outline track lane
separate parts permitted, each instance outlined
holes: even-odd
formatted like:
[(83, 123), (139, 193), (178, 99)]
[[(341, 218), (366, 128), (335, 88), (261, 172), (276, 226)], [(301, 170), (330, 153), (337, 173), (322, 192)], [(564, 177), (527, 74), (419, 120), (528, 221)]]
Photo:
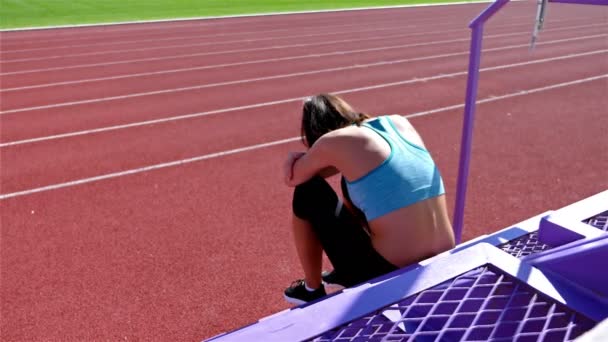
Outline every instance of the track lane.
[[(12, 63), (22, 60), (32, 59), (59, 58), (55, 56), (71, 57), (83, 54), (113, 54), (144, 49), (152, 51), (157, 50), (173, 49), (177, 47), (216, 46), (233, 46), (237, 44), (263, 44), (270, 41), (285, 42), (297, 40), (302, 41), (311, 41), (320, 37), (324, 37), (337, 39), (345, 35), (356, 35), (363, 38), (370, 35), (404, 33), (404, 30), (417, 29), (417, 25), (424, 26), (431, 20), (404, 23), (400, 20), (384, 20), (376, 22), (371, 22), (367, 25), (348, 23), (328, 25), (317, 27), (304, 26), (300, 28), (295, 27), (291, 29), (277, 29), (266, 31), (258, 31), (256, 37), (248, 37), (244, 31), (241, 38), (238, 33), (217, 37), (218, 39), (197, 33), (191, 36), (172, 33), (171, 37), (162, 38), (125, 40), (115, 41), (104, 43), (90, 43), (67, 45), (57, 45), (46, 48), (3, 51), (3, 63)], [(462, 29), (462, 21), (452, 19), (434, 26), (436, 30)], [(36, 56), (31, 56), (34, 51)]]
[[(119, 130), (36, 143), (4, 147), (0, 151), (3, 160), (6, 164), (2, 172), (3, 194), (129, 169), (200, 155), (292, 137), (284, 135), (286, 130), (298, 131), (300, 98), (282, 105), (275, 105), (247, 110), (238, 110), (225, 114), (210, 115), (192, 119)], [(604, 62), (608, 53), (608, 49), (603, 52), (581, 57), (518, 67), (481, 72), (479, 99), (508, 94), (608, 73), (608, 63)], [(369, 108), (372, 113), (396, 113), (409, 114), (463, 103), (462, 90), (466, 84), (466, 72), (458, 76), (431, 81), (413, 83), (361, 92), (342, 94), (349, 99), (361, 98), (372, 104), (381, 104), (382, 108)], [(523, 81), (520, 77), (533, 72), (544, 76)], [(430, 96), (424, 94), (442, 94), (441, 98)], [(264, 132), (261, 140), (254, 132)], [(557, 68), (562, 72), (558, 73), (551, 72)]]
[[(24, 112), (4, 114), (0, 116), (3, 126), (1, 139), (3, 143), (13, 141), (102, 127), (106, 127), (155, 119), (207, 112), (226, 108), (224, 92), (237, 95), (231, 98), (231, 107), (245, 106), (255, 103), (288, 99), (298, 99), (319, 91), (318, 84), (323, 84), (326, 91), (337, 91), (406, 80), (416, 83), (420, 83), (413, 79), (460, 72), (464, 74), (466, 70), (466, 54), (449, 58), (432, 59), (409, 63), (386, 65), (365, 69), (339, 70), (334, 72), (305, 75), (290, 78), (299, 81), (292, 87), (281, 87), (288, 79), (268, 79), (255, 82), (203, 88), (179, 92), (120, 99), (110, 101)], [(579, 39), (563, 44), (553, 44), (541, 47), (534, 54), (529, 55), (525, 47), (503, 51), (499, 50), (485, 53), (484, 66), (493, 66), (528, 60), (547, 58), (554, 54), (563, 54), (583, 48), (582, 52), (593, 51), (604, 46), (604, 38), (588, 40)], [(98, 113), (93, 116), (85, 114), (91, 112)], [(415, 56), (416, 52), (411, 52), (411, 56)], [(373, 74), (368, 70), (376, 70)]]
[[(414, 38), (406, 36), (402, 41), (391, 38), (381, 39), (364, 44), (360, 42), (335, 47), (335, 52), (330, 49), (321, 49), (322, 45), (314, 46), (323, 52), (315, 53), (303, 48), (300, 56), (297, 49), (286, 50), (286, 56), (272, 54), (260, 56), (256, 59), (238, 54), (231, 57), (222, 54), (209, 59), (204, 66), (197, 68), (187, 68), (183, 71), (167, 73), (163, 72), (137, 76), (67, 84), (47, 87), (35, 87), (27, 89), (12, 89), (6, 85), (0, 95), (3, 101), (2, 111), (10, 114), (12, 110), (23, 111), (34, 107), (131, 95), (141, 93), (201, 86), (220, 83), (310, 72), (334, 68), (355, 69), (374, 63), (398, 63), (402, 65), (408, 60), (421, 60), (438, 56), (437, 49), (442, 48), (439, 56), (444, 55), (443, 59), (435, 59), (435, 63), (446, 60), (450, 57), (465, 58), (468, 54), (468, 46), (469, 38), (456, 34), (452, 35), (438, 34)], [(592, 24), (573, 26), (546, 32), (543, 40), (538, 47), (542, 50), (588, 44), (587, 40), (595, 38), (599, 41), (604, 38), (596, 36), (608, 33), (607, 28)], [(485, 49), (528, 47), (528, 33), (520, 31), (504, 33), (491, 32), (487, 34)], [(319, 58), (323, 58), (323, 67), (319, 68)]]
[[(342, 44), (351, 49), (358, 47), (360, 43), (356, 37), (343, 32), (342, 36), (330, 37), (326, 34), (320, 34), (316, 37), (303, 40), (297, 39), (276, 40), (247, 43), (234, 43), (226, 46), (217, 44), (209, 45), (179, 46), (172, 49), (135, 49), (101, 54), (65, 56), (60, 58), (47, 58), (39, 59), (35, 58), (3, 63), (3, 73), (7, 74), (29, 72), (33, 70), (58, 69), (101, 64), (110, 65), (114, 64), (129, 63), (151, 59), (157, 60), (190, 57), (203, 58), (205, 62), (212, 61), (217, 58), (224, 59), (231, 56), (223, 55), (234, 55), (243, 61), (245, 53), (248, 58), (257, 58), (261, 56), (288, 54), (294, 55), (318, 46), (319, 49), (332, 51), (342, 49)], [(374, 39), (367, 41), (370, 46), (382, 46), (386, 44), (383, 40), (390, 40), (382, 37), (382, 32), (377, 32), (378, 42)], [(393, 36), (399, 33), (397, 28), (384, 33), (389, 36)], [(424, 37), (420, 37), (418, 41), (424, 41)], [(326, 37), (328, 42), (320, 41)], [(409, 37), (401, 32), (401, 36)]]
[[(167, 60), (154, 58), (148, 58), (146, 63), (140, 59), (138, 63), (132, 62), (127, 63), (121, 62), (115, 62), (118, 64), (111, 64), (105, 63), (102, 65), (90, 64), (90, 67), (80, 66), (74, 70), (72, 65), (68, 69), (60, 68), (56, 70), (48, 70), (46, 71), (18, 73), (13, 75), (4, 73), (2, 80), (6, 88), (12, 88), (40, 83), (40, 80), (44, 80), (67, 81), (79, 78), (97, 78), (105, 76), (114, 76), (132, 72), (148, 72), (159, 71), (165, 69), (177, 69), (192, 66), (201, 66), (200, 62), (200, 58), (190, 57), (191, 58), (179, 57), (181, 58)], [(547, 28), (551, 29), (551, 25), (561, 21), (561, 18), (555, 18), (553, 22), (547, 23)], [(509, 21), (505, 26), (512, 26), (513, 22)], [(488, 29), (493, 30), (492, 25), (488, 25)], [(458, 28), (464, 30), (463, 25)], [(517, 27), (526, 28), (526, 25)], [(564, 18), (572, 18), (570, 15)]]
[[(175, 48), (176, 52), (156, 50), (166, 57), (154, 54), (154, 49), (150, 50), (135, 49), (131, 52), (116, 53), (113, 61), (107, 59), (108, 55), (98, 63), (91, 62), (91, 58), (101, 58), (105, 56), (81, 56), (83, 61), (79, 64), (75, 62), (69, 64), (69, 58), (41, 60), (35, 57), (33, 61), (20, 63), (5, 62), (1, 75), (8, 88), (19, 86), (32, 85), (51, 78), (55, 80), (67, 80), (79, 77), (91, 78), (103, 71), (103, 75), (109, 76), (114, 75), (126, 65), (133, 67), (138, 67), (140, 72), (147, 71), (158, 71), (164, 68), (174, 69), (179, 67), (176, 63), (183, 65), (204, 65), (205, 57), (217, 57), (218, 53), (233, 51), (263, 52), (264, 49), (276, 51), (278, 46), (272, 42), (257, 43), (253, 44), (248, 41), (239, 45), (237, 40), (231, 51), (229, 46), (219, 50), (208, 52), (209, 46), (182, 47), (193, 52), (191, 53), (180, 53), (180, 48)], [(301, 47), (327, 44), (326, 41), (333, 45), (342, 42), (352, 42), (354, 37), (362, 42), (370, 38), (342, 34), (336, 36), (332, 33), (316, 34), (317, 42), (309, 43), (298, 38), (296, 43), (288, 44), (283, 46)], [(468, 38), (468, 33), (465, 27), (461, 25), (450, 29), (439, 29), (444, 24), (434, 25), (432, 30), (420, 31), (419, 27), (412, 31), (405, 27), (397, 37), (418, 37), (430, 34), (449, 34), (461, 32), (464, 39)], [(516, 28), (521, 32), (527, 32), (528, 25), (525, 20), (517, 22), (510, 22), (500, 25), (488, 25), (489, 31), (498, 34), (511, 31)], [(554, 30), (561, 30), (569, 26), (581, 26), (589, 24), (589, 19), (582, 17), (568, 17), (568, 19), (554, 20), (553, 25), (561, 25)], [(31, 68), (19, 68), (19, 64), (25, 64)], [(318, 37), (328, 37), (325, 41), (318, 41)], [(551, 25), (547, 24), (548, 31), (552, 31)], [(379, 33), (375, 28), (370, 31)], [(388, 32), (387, 37), (395, 34)], [(58, 62), (62, 65), (52, 65)], [(369, 32), (368, 28), (363, 32)], [(245, 47), (254, 45), (248, 49)]]
[[(83, 69), (97, 66), (112, 67), (127, 63), (138, 63), (148, 61), (159, 61), (175, 59), (183, 59), (189, 57), (201, 58), (210, 54), (216, 54), (225, 51), (249, 51), (243, 48), (243, 45), (256, 47), (258, 51), (266, 49), (276, 49), (278, 44), (273, 40), (244, 40), (240, 39), (230, 44), (216, 44), (192, 46), (182, 46), (183, 49), (197, 49), (198, 53), (179, 53), (180, 49), (175, 47), (176, 52), (157, 50), (155, 55), (153, 48), (143, 57), (149, 57), (151, 53), (155, 58), (145, 58), (141, 57), (143, 51), (138, 54), (141, 49), (126, 50), (122, 53), (114, 52), (115, 57), (107, 56), (108, 50), (102, 50), (106, 56), (97, 56), (98, 57), (106, 57), (97, 63), (91, 62), (91, 58), (96, 56), (84, 56), (74, 59), (71, 64), (67, 57), (60, 59), (39, 60), (35, 57), (31, 62), (5, 61), (2, 76), (11, 82), (10, 76), (33, 74), (56, 70), (65, 72), (74, 69)], [(296, 47), (306, 44), (306, 40), (302, 41), (301, 37), (317, 38), (312, 42), (308, 41), (308, 45), (321, 45), (325, 42), (318, 39), (325, 37), (328, 42), (349, 42), (354, 38), (363, 40), (367, 39), (363, 33), (371, 33), (377, 36), (383, 33), (390, 36), (398, 33), (404, 37), (411, 36), (423, 36), (429, 33), (418, 29), (412, 30), (406, 27), (386, 29), (369, 28), (365, 27), (359, 30), (335, 32), (328, 32), (324, 31), (306, 35), (290, 35), (288, 40), (284, 40), (283, 45), (295, 44)], [(464, 28), (460, 25), (441, 29), (442, 24), (430, 32), (449, 33), (453, 31), (462, 32)], [(520, 26), (509, 23), (505, 27)], [(582, 24), (580, 16), (577, 22)], [(155, 56), (159, 53), (166, 56)], [(281, 41), (278, 37), (276, 41)]]

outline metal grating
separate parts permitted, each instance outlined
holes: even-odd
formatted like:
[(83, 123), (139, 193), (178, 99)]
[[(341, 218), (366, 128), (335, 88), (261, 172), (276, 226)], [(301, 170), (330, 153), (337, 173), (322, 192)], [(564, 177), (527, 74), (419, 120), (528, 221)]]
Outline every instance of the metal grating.
[(596, 323), (543, 295), (518, 280), (506, 275), (490, 266), (476, 269), (386, 307), (329, 331), (311, 340), (317, 342), (402, 341), (560, 341), (570, 341), (593, 327)]
[(545, 244), (539, 241), (538, 236), (538, 231), (537, 231), (524, 235), (516, 239), (511, 240), (506, 243), (496, 246), (505, 252), (510, 254), (515, 257), (520, 258), (524, 257), (528, 255), (538, 253), (551, 248), (551, 246)]
[(608, 210), (604, 212), (593, 217), (583, 221), (585, 223), (595, 227), (601, 230), (608, 232)]

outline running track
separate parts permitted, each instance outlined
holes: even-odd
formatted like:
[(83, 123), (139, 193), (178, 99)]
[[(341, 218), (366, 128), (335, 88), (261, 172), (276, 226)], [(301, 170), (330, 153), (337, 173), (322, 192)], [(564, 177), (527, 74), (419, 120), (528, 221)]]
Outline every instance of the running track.
[[(1, 264), (2, 336), (5, 341), (42, 340), (201, 340), (289, 307), (281, 298), (284, 287), (301, 275), (289, 231), (291, 191), (281, 183), (281, 164), (288, 150), (299, 150), (299, 109), (302, 97), (323, 91), (338, 93), (365, 112), (410, 114), (443, 173), (450, 203), (454, 200), (469, 40), (468, 22), (487, 5), (469, 5), (306, 14), (15, 32), (2, 32), (1, 91)], [(491, 232), (547, 210), (558, 208), (606, 189), (608, 81), (608, 12), (605, 8), (552, 4), (536, 51), (527, 52), (536, 4), (527, 1), (510, 4), (493, 19), (486, 29), (478, 108), (465, 225), (465, 239)]]

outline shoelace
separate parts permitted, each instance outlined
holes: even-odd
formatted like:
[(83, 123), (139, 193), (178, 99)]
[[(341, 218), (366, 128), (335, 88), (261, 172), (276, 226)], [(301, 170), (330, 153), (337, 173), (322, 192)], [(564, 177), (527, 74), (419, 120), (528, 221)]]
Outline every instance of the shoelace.
[(305, 286), (305, 280), (303, 279), (297, 279), (291, 283), (290, 288), (294, 288), (300, 286)]

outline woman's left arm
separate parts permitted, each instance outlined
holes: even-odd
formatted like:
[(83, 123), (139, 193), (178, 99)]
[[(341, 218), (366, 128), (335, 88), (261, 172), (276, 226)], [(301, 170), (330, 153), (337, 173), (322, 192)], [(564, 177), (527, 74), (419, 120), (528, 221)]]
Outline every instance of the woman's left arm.
[(334, 162), (332, 159), (332, 144), (333, 142), (332, 135), (327, 134), (321, 138), (305, 153), (296, 158), (288, 157), (288, 160), (293, 158), (293, 161), (290, 169), (286, 168), (285, 182), (289, 187), (294, 187), (308, 180), (319, 173), (321, 171), (329, 167), (335, 167)]

